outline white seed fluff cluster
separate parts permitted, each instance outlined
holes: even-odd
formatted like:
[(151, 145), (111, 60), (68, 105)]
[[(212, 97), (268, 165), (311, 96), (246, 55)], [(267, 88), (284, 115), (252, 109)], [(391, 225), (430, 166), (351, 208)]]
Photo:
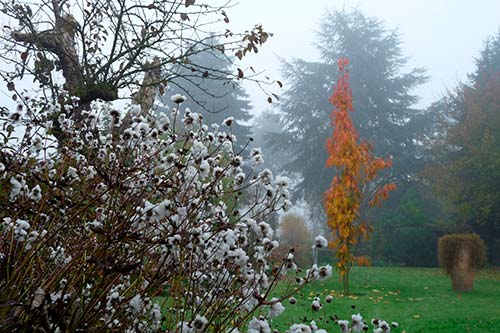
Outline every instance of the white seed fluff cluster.
[[(71, 111), (77, 108), (76, 100), (63, 95), (55, 104), (43, 99), (30, 99), (22, 110), (12, 114), (0, 115), (0, 126), (22, 121), (31, 139), (1, 150), (0, 185), (6, 196), (0, 214), (0, 266), (9, 263), (9, 274), (17, 274), (16, 289), (8, 295), (13, 304), (26, 304), (31, 310), (25, 315), (44, 314), (43, 322), (54, 331), (64, 331), (70, 326), (67, 318), (81, 321), (73, 326), (82, 331), (155, 332), (163, 331), (271, 333), (271, 319), (283, 314), (286, 297), (278, 298), (273, 288), (291, 270), (297, 269), (292, 252), (278, 260), (272, 258), (280, 244), (268, 219), (273, 214), (291, 207), (288, 179), (274, 175), (271, 170), (261, 167), (264, 161), (261, 150), (237, 151), (231, 128), (236, 122), (228, 117), (222, 125), (206, 126), (198, 114), (179, 108), (187, 97), (175, 94), (170, 100), (177, 105), (171, 114), (144, 115), (136, 104), (119, 111), (107, 102), (94, 102), (77, 116)], [(312, 265), (298, 281), (299, 287), (312, 280), (329, 278), (333, 272), (330, 265)], [(308, 325), (299, 323), (290, 327), (289, 332), (325, 332), (313, 323)], [(352, 316), (352, 324), (337, 322), (354, 331), (361, 327), (362, 317)], [(314, 242), (314, 248), (326, 248), (329, 242), (319, 235)], [(381, 320), (375, 328), (387, 332), (391, 327)], [(323, 307), (320, 300), (314, 299), (311, 308), (318, 311)], [(0, 286), (6, 283), (5, 277), (0, 275)], [(289, 304), (297, 304), (297, 299), (290, 297)]]

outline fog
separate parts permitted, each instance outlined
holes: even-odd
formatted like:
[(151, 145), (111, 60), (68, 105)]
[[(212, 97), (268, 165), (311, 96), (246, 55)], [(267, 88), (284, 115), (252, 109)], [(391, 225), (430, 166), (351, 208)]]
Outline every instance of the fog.
[[(255, 332), (259, 333), (336, 332), (491, 332), (500, 326), (500, 138), (500, 0), (354, 0), (0, 0), (0, 70), (2, 103), (0, 115), (0, 332)], [(437, 267), (451, 277), (451, 285)]]
[[(397, 29), (400, 35), (403, 55), (410, 57), (408, 68), (425, 67), (430, 80), (414, 91), (421, 99), (417, 106), (425, 107), (443, 95), (447, 89), (453, 89), (459, 81), (463, 81), (474, 68), (474, 60), (478, 55), (484, 44), (485, 39), (498, 31), (500, 20), (500, 1), (488, 0), (469, 1), (465, 0), (422, 0), (414, 1), (382, 0), (335, 1), (321, 0), (307, 1), (273, 0), (242, 0), (228, 11), (233, 26), (247, 29), (258, 23), (275, 35), (261, 49), (259, 54), (248, 57), (246, 63), (259, 70), (265, 70), (267, 75), (274, 79), (280, 79), (280, 59), (300, 58), (306, 60), (319, 60), (314, 44), (316, 37), (315, 33), (326, 10), (359, 8), (366, 16), (379, 18), (387, 29)], [(260, 89), (253, 84), (246, 82), (245, 87), (250, 94), (255, 113), (259, 113), (268, 107), (265, 96)]]

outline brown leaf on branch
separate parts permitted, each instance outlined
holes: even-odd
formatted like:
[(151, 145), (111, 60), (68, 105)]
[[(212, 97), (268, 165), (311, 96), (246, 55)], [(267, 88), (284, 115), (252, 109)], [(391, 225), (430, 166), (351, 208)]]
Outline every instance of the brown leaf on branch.
[(221, 13), (224, 17), (224, 21), (225, 23), (229, 23), (229, 19), (225, 11), (222, 11)]

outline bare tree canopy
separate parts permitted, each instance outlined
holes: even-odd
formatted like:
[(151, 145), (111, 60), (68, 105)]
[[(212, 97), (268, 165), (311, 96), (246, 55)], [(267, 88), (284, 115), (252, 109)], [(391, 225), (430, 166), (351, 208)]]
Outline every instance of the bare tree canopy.
[[(82, 106), (98, 99), (111, 102), (124, 96), (131, 97), (147, 111), (153, 103), (156, 91), (162, 92), (169, 81), (189, 70), (189, 78), (206, 78), (209, 69), (192, 61), (190, 57), (201, 52), (216, 52), (231, 59), (242, 58), (250, 52), (258, 52), (259, 47), (271, 36), (259, 25), (240, 34), (228, 29), (230, 21), (226, 10), (232, 6), (231, 1), (212, 1), (205, 3), (193, 0), (153, 0), (149, 2), (134, 0), (44, 0), (38, 6), (26, 1), (0, 1), (1, 10), (4, 20), (8, 22), (3, 28), (1, 59), (12, 66), (1, 73), (6, 82), (11, 82), (28, 74), (32, 75), (42, 90), (55, 98), (61, 89), (67, 90), (71, 96), (79, 97)], [(260, 82), (256, 73), (229, 67), (227, 71), (211, 72), (211, 79), (231, 81), (243, 78)], [(213, 45), (214, 38), (221, 42)]]

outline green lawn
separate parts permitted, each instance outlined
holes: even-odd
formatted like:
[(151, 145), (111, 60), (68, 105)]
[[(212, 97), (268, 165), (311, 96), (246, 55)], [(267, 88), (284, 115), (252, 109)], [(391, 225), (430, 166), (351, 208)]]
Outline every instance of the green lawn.
[[(336, 275), (325, 281), (317, 281), (306, 286), (302, 289), (296, 305), (285, 303), (286, 311), (273, 321), (273, 326), (283, 331), (289, 327), (291, 322), (302, 322), (305, 316), (309, 320), (314, 319), (318, 325), (331, 333), (340, 331), (329, 317), (337, 315), (342, 319), (350, 319), (351, 314), (360, 312), (367, 321), (375, 317), (389, 321), (397, 321), (401, 326), (392, 332), (478, 332), (482, 333), (493, 332), (500, 332), (500, 271), (485, 270), (477, 273), (473, 292), (457, 293), (452, 290), (449, 278), (436, 268), (401, 268), (362, 267), (353, 269), (351, 277), (351, 296), (346, 296), (341, 293), (341, 284)], [(309, 306), (316, 295), (320, 296), (323, 307), (319, 312), (314, 313)], [(326, 295), (334, 295), (334, 300), (328, 304), (324, 301)]]

